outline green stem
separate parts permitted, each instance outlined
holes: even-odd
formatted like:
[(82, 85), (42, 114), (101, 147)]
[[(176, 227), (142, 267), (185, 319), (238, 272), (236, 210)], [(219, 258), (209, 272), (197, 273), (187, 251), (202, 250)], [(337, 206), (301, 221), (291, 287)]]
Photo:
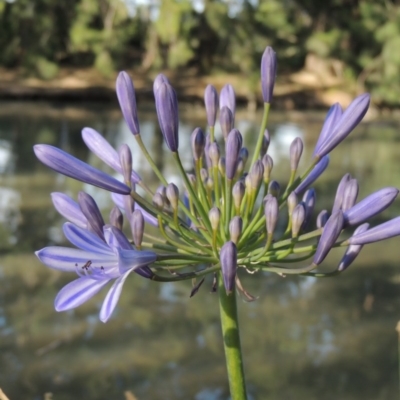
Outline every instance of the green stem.
[(222, 277), (222, 273), (219, 273), (218, 282), (218, 287), (220, 310), (221, 322), (227, 369), (231, 398), (233, 400), (247, 400), (243, 364), (241, 350), (238, 319), (237, 312), (236, 295), (236, 291), (234, 290), (227, 296)]

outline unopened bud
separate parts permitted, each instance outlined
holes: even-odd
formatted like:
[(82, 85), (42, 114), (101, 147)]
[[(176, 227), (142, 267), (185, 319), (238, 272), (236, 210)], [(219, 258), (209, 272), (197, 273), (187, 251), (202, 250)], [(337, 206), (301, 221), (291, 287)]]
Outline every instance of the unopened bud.
[(272, 235), (275, 230), (277, 224), (279, 212), (279, 206), (276, 197), (271, 197), (271, 198), (267, 200), (264, 210), (266, 219), (266, 228), (268, 235)]
[(234, 204), (236, 210), (239, 210), (241, 205), (242, 200), (244, 196), (245, 190), (245, 186), (242, 181), (239, 181), (235, 183), (232, 190), (232, 196)]
[(220, 209), (216, 207), (212, 207), (214, 208), (211, 208), (208, 214), (212, 229), (215, 231), (219, 228), (220, 219), (221, 215)]
[(110, 224), (121, 230), (122, 230), (123, 224), (123, 215), (119, 208), (116, 206), (114, 206), (111, 211), (109, 216)]
[(165, 204), (163, 196), (159, 193), (155, 193), (152, 200), (153, 205), (156, 207), (161, 211), (165, 208), (164, 207)]
[(242, 147), (239, 153), (239, 157), (243, 160), (244, 167), (245, 166), (249, 156), (249, 152), (247, 148), (246, 147)]
[(225, 177), (226, 173), (226, 162), (225, 157), (221, 157), (218, 164), (218, 168), (219, 172), (222, 177)]
[(227, 241), (222, 247), (220, 251), (220, 258), (221, 270), (225, 288), (228, 295), (234, 290), (237, 266), (237, 250), (236, 245), (231, 241)]
[(130, 149), (128, 145), (124, 144), (120, 147), (119, 152), (119, 157), (123, 175), (125, 183), (129, 186), (131, 185), (132, 167), (132, 154)]
[(279, 197), (280, 191), (280, 186), (278, 182), (276, 181), (271, 181), (268, 187), (268, 193), (275, 197)]
[(205, 144), (205, 136), (201, 128), (197, 128), (192, 132), (191, 137), (191, 144), (193, 156), (194, 160), (200, 160), (204, 152)]
[(234, 216), (230, 222), (229, 226), (230, 238), (236, 245), (242, 232), (242, 228), (243, 224), (242, 218), (238, 216)]
[(293, 140), (293, 141), (290, 146), (290, 161), (291, 171), (296, 171), (298, 167), (299, 163), (303, 150), (303, 144), (302, 139), (298, 137)]
[(294, 209), (292, 215), (292, 237), (295, 238), (297, 237), (300, 231), (305, 219), (305, 214), (306, 214), (304, 205), (303, 203), (299, 203)]
[(271, 172), (273, 168), (273, 161), (271, 157), (267, 154), (265, 154), (262, 158), (262, 163), (264, 168), (264, 172), (263, 179), (264, 177), (264, 182), (268, 182), (269, 181)]
[(210, 144), (208, 151), (208, 155), (211, 160), (213, 168), (218, 166), (218, 164), (220, 156), (220, 152), (218, 144), (215, 142), (214, 142)]
[(203, 183), (204, 182), (206, 181), (208, 177), (208, 173), (206, 169), (204, 168), (203, 167), (200, 171), (200, 177)]
[(84, 192), (79, 192), (78, 197), (78, 203), (82, 212), (86, 218), (93, 232), (97, 234), (100, 238), (104, 239), (103, 228), (105, 224), (103, 218), (99, 209), (94, 199), (88, 194)]
[(356, 202), (358, 194), (359, 188), (359, 187), (358, 183), (356, 179), (350, 179), (347, 183), (344, 190), (342, 204), (341, 208), (344, 213), (348, 210), (352, 207), (353, 207)]
[(257, 190), (260, 185), (263, 178), (264, 170), (264, 168), (261, 160), (257, 160), (253, 165), (250, 171), (248, 176), (250, 177), (250, 186), (251, 184), (252, 189)]
[(243, 141), (241, 133), (236, 129), (232, 129), (227, 138), (226, 143), (226, 149), (225, 153), (226, 161), (226, 175), (227, 179), (232, 180), (234, 177), (236, 172), (240, 150), (242, 146), (242, 141)]
[(179, 198), (179, 190), (175, 184), (171, 183), (167, 185), (166, 192), (166, 196), (168, 199), (170, 203), (172, 208), (174, 211), (177, 210), (178, 206)]
[(329, 218), (329, 214), (327, 210), (323, 210), (318, 214), (317, 218), (316, 223), (317, 228), (319, 229), (324, 227), (326, 223)]
[(145, 221), (142, 212), (139, 210), (135, 210), (132, 214), (130, 220), (132, 235), (133, 240), (136, 247), (140, 248), (142, 243), (143, 238)]
[(206, 107), (207, 121), (209, 126), (215, 126), (216, 117), (218, 105), (218, 94), (214, 86), (210, 85), (208, 85), (205, 90), (204, 97), (205, 109)]
[(292, 215), (294, 209), (298, 203), (298, 200), (296, 194), (293, 192), (291, 192), (287, 199), (288, 214), (291, 215)]
[(224, 106), (226, 107), (221, 108), (220, 112), (220, 116), (219, 118), (221, 130), (224, 138), (227, 139), (229, 132), (233, 129), (234, 123), (233, 119), (233, 115), (231, 111), (228, 107)]
[(267, 153), (269, 146), (270, 142), (270, 138), (269, 131), (266, 129), (265, 129), (262, 143), (261, 152), (260, 151), (261, 158)]

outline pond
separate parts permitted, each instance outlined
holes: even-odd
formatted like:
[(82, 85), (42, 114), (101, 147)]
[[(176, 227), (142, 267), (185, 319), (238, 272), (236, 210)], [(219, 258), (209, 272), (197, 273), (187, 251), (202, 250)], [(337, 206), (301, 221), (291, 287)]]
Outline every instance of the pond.
[[(131, 145), (136, 170), (150, 186), (156, 185), (153, 174), (142, 157), (115, 104), (13, 103), (3, 102), (0, 107), (0, 386), (11, 399), (42, 399), (50, 392), (55, 400), (78, 399), (167, 399), (225, 400), (229, 398), (219, 320), (218, 300), (207, 280), (194, 298), (189, 298), (191, 282), (162, 285), (132, 276), (127, 282), (117, 308), (109, 322), (105, 325), (98, 320), (98, 313), (105, 293), (100, 293), (84, 305), (70, 312), (58, 313), (53, 309), (53, 301), (59, 289), (74, 277), (48, 269), (37, 260), (32, 252), (48, 245), (66, 244), (61, 228), (63, 220), (52, 207), (50, 192), (62, 190), (75, 198), (80, 190), (88, 191), (97, 201), (106, 217), (112, 205), (109, 193), (61, 176), (47, 169), (36, 160), (31, 148), (36, 142), (53, 144), (104, 170), (104, 165), (86, 150), (79, 133), (85, 125), (98, 129), (117, 149), (124, 141)], [(351, 268), (337, 278), (317, 280), (309, 277), (282, 277), (265, 273), (250, 275), (242, 274), (243, 284), (258, 300), (251, 303), (239, 301), (239, 315), (250, 399), (293, 400), (383, 400), (398, 397), (398, 340), (395, 328), (400, 316), (400, 276), (399, 237), (388, 241), (366, 246)], [(332, 154), (330, 166), (315, 186), (317, 193), (317, 211), (330, 207), (339, 179), (348, 171), (360, 181), (360, 198), (385, 186), (400, 186), (400, 148), (399, 121), (375, 120), (361, 125)], [(299, 135), (305, 143), (304, 161), (310, 159), (324, 116), (322, 112), (288, 113), (272, 111), (269, 126), (273, 144), (269, 150), (275, 162), (273, 178), (284, 183), (289, 173), (288, 147), (294, 138)], [(178, 176), (170, 155), (163, 144), (152, 105), (140, 104), (141, 131), (146, 145), (169, 181), (178, 182)], [(194, 127), (204, 125), (205, 117), (202, 106), (194, 104), (181, 109), (180, 149), (186, 169), (191, 167), (189, 136)], [(248, 148), (254, 145), (261, 116), (241, 110), (236, 119)], [(396, 201), (392, 206), (372, 222), (378, 223), (400, 214), (400, 200)], [(341, 256), (340, 250), (331, 254), (323, 268), (334, 269)]]

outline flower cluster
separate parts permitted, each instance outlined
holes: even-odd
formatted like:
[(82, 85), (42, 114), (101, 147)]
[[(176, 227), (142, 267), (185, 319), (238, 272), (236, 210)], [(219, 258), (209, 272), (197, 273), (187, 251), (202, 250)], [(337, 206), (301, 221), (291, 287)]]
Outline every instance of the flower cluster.
[[(117, 77), (116, 90), (123, 116), (138, 145), (160, 181), (158, 189), (149, 188), (132, 168), (132, 152), (126, 144), (117, 151), (94, 129), (84, 128), (81, 136), (89, 149), (123, 177), (122, 182), (54, 147), (44, 144), (35, 145), (34, 150), (40, 161), (57, 172), (111, 192), (115, 206), (110, 214), (109, 223), (105, 223), (95, 202), (88, 194), (81, 192), (77, 202), (62, 193), (52, 193), (54, 207), (69, 221), (64, 226), (65, 237), (78, 248), (49, 247), (36, 252), (38, 258), (48, 267), (76, 273), (78, 278), (63, 288), (56, 298), (55, 305), (58, 311), (74, 308), (85, 302), (111, 281), (115, 281), (107, 295), (100, 313), (101, 321), (107, 321), (119, 298), (123, 284), (132, 271), (142, 277), (156, 281), (198, 280), (192, 288), (191, 296), (198, 291), (206, 275), (212, 274), (214, 291), (219, 280), (228, 294), (237, 289), (251, 297), (243, 288), (238, 277), (238, 269), (253, 273), (260, 270), (274, 272), (282, 275), (293, 274), (324, 276), (341, 273), (353, 262), (365, 244), (400, 235), (400, 216), (370, 229), (367, 221), (390, 206), (400, 191), (393, 187), (384, 188), (357, 202), (359, 183), (347, 173), (339, 183), (332, 209), (322, 211), (317, 217), (316, 229), (308, 229), (316, 201), (316, 192), (311, 186), (329, 165), (329, 154), (361, 121), (369, 106), (369, 94), (359, 95), (344, 112), (338, 103), (333, 105), (327, 115), (310, 161), (305, 171), (300, 173), (298, 167), (303, 151), (303, 141), (297, 137), (290, 146), (290, 175), (284, 187), (273, 179), (273, 160), (268, 153), (270, 137), (266, 128), (276, 75), (276, 54), (267, 46), (261, 61), (261, 84), (264, 103), (264, 113), (257, 142), (251, 159), (240, 132), (235, 126), (236, 99), (234, 89), (229, 85), (224, 86), (219, 95), (212, 85), (207, 86), (204, 97), (207, 121), (206, 133), (199, 127), (194, 130), (190, 138), (193, 157), (193, 171), (184, 171), (179, 154), (178, 105), (176, 92), (164, 75), (158, 75), (153, 86), (158, 121), (165, 141), (180, 172), (185, 188), (182, 194), (174, 183), (168, 183), (144, 145), (141, 137), (133, 82), (125, 71)], [(324, 273), (315, 271), (333, 247), (344, 247), (344, 255), (334, 271)], [(124, 218), (128, 223), (133, 238), (130, 242), (122, 231)], [(218, 111), (223, 138), (215, 139), (214, 130), (217, 122)], [(159, 236), (152, 236), (145, 232), (146, 223), (158, 228)], [(339, 237), (347, 228), (351, 237), (344, 240)], [(299, 261), (306, 262), (304, 266), (292, 266)], [(143, 195), (136, 191), (137, 186), (141, 187)]]

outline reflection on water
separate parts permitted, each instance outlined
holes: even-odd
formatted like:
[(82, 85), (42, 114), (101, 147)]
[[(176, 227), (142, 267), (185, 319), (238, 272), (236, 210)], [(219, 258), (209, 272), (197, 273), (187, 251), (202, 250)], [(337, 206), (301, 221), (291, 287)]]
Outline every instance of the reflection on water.
[[(206, 281), (199, 293), (189, 300), (190, 284), (160, 284), (132, 278), (126, 285), (117, 309), (110, 322), (105, 325), (97, 320), (102, 294), (74, 311), (57, 314), (52, 307), (56, 292), (68, 281), (64, 275), (41, 266), (31, 252), (47, 245), (63, 243), (62, 218), (51, 208), (50, 191), (63, 191), (75, 196), (82, 188), (94, 196), (106, 215), (111, 203), (108, 193), (50, 172), (34, 160), (32, 145), (38, 142), (54, 144), (105, 170), (105, 166), (87, 151), (80, 138), (81, 127), (90, 126), (100, 131), (117, 148), (126, 141), (134, 150), (134, 167), (147, 182), (156, 182), (114, 105), (80, 106), (12, 103), (1, 105), (0, 111), (0, 385), (11, 399), (42, 399), (45, 392), (53, 392), (55, 399), (123, 399), (125, 391), (131, 391), (139, 399), (171, 399), (226, 400), (228, 395), (216, 297), (210, 293), (211, 282)], [(332, 399), (357, 400), (393, 399), (397, 394), (397, 340), (394, 328), (400, 316), (400, 270), (397, 238), (387, 242), (366, 247), (353, 267), (338, 279), (284, 278), (264, 273), (241, 277), (247, 290), (260, 298), (255, 303), (239, 303), (247, 377), (251, 399), (294, 400)], [(350, 172), (361, 181), (360, 197), (389, 184), (400, 186), (400, 164), (399, 127), (395, 122), (376, 121), (361, 127), (333, 154), (329, 168), (317, 186), (318, 206), (320, 210), (330, 204), (338, 181), (345, 172)], [(269, 125), (273, 143), (270, 150), (275, 162), (273, 177), (283, 183), (289, 172), (288, 149), (293, 137), (301, 136), (306, 144), (305, 160), (309, 159), (324, 116), (317, 113), (284, 115), (275, 113)], [(177, 181), (176, 171), (162, 143), (152, 108), (143, 104), (140, 115), (143, 140), (170, 181)], [(194, 126), (203, 126), (203, 115), (193, 106), (181, 114), (180, 148), (186, 168), (191, 168), (189, 137)], [(238, 114), (237, 121), (247, 146), (251, 147), (256, 140), (259, 117)], [(386, 219), (400, 213), (400, 205), (399, 201), (379, 218)], [(337, 253), (328, 259), (326, 268), (333, 267), (341, 255)]]

